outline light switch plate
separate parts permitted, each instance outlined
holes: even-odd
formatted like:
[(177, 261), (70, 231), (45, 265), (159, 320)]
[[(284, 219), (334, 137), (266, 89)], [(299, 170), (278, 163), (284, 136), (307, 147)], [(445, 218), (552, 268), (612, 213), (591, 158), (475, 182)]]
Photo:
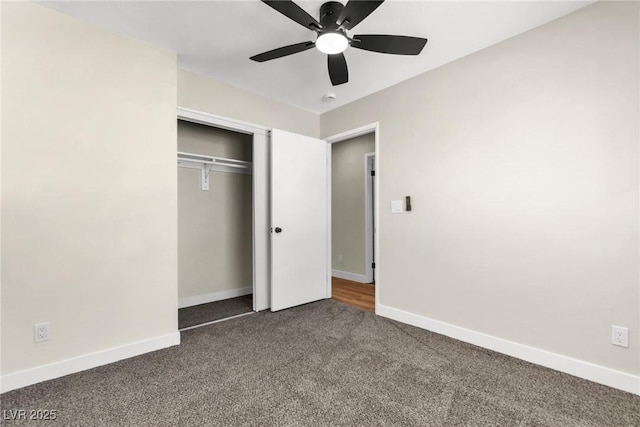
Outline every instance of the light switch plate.
[(399, 214), (403, 212), (403, 201), (401, 200), (393, 200), (395, 201), (391, 201), (391, 213), (394, 214)]

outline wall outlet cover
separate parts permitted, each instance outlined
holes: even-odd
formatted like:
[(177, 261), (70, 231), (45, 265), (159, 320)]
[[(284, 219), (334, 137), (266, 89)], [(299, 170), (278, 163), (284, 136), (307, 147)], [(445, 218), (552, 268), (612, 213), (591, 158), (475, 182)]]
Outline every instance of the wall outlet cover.
[(394, 214), (399, 214), (403, 212), (403, 201), (401, 200), (393, 200), (395, 201), (391, 201), (391, 213)]
[(37, 343), (49, 340), (50, 336), (49, 331), (50, 325), (48, 321), (44, 323), (40, 323), (34, 324), (34, 342)]
[(613, 345), (619, 346), (623, 347), (628, 348), (628, 328), (614, 325), (612, 325), (612, 332), (611, 341)]

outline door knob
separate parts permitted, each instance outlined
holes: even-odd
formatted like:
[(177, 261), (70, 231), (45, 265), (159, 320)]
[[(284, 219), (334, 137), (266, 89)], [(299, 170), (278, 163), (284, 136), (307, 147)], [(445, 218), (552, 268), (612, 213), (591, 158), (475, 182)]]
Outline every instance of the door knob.
[(275, 233), (279, 233), (283, 231), (282, 230), (280, 227), (276, 227), (275, 229)]

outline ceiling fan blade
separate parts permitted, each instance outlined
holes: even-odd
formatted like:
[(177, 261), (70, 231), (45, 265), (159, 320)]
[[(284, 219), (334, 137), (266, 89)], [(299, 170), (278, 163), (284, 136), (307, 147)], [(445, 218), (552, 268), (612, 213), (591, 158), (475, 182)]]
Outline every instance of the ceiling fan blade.
[(315, 46), (314, 42), (308, 41), (309, 42), (304, 42), (286, 46), (271, 50), (251, 57), (250, 59), (257, 62), (263, 62), (275, 59), (297, 53), (313, 48)]
[(354, 35), (351, 44), (352, 47), (360, 49), (382, 53), (405, 55), (416, 55), (420, 54), (426, 43), (427, 39), (417, 37), (390, 35)]
[(318, 21), (311, 16), (294, 2), (289, 0), (275, 0), (277, 1), (261, 0), (266, 4), (287, 17), (308, 29), (322, 28)]
[(350, 30), (372, 13), (377, 8), (382, 4), (384, 0), (379, 1), (357, 0), (350, 0), (343, 9), (337, 21), (338, 25), (341, 25), (343, 29)]
[(348, 70), (345, 57), (343, 53), (338, 53), (340, 54), (327, 55), (328, 59), (328, 69), (331, 82), (333, 86), (335, 86), (349, 82), (348, 81)]

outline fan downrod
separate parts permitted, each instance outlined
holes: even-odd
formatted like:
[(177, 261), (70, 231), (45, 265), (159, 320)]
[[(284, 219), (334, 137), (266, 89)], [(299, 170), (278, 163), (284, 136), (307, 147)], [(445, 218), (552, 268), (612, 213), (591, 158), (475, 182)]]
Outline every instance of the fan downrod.
[(320, 22), (321, 26), (325, 29), (337, 29), (338, 27), (337, 20), (345, 6), (341, 3), (336, 1), (330, 1), (322, 4), (320, 8)]

